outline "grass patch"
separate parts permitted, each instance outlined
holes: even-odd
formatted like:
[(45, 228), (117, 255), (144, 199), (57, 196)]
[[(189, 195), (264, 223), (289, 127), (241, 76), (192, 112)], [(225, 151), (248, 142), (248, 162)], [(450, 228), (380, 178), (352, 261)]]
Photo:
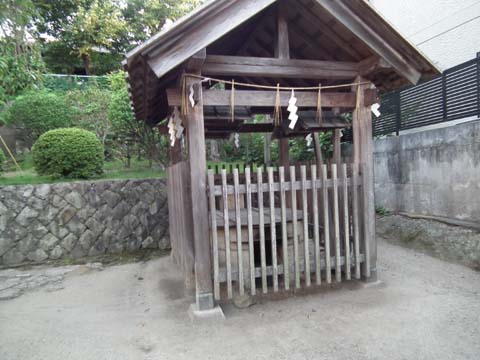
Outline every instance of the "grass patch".
[[(165, 171), (161, 169), (156, 165), (151, 166), (147, 160), (139, 160), (132, 161), (130, 168), (126, 168), (122, 161), (115, 161), (105, 162), (104, 169), (104, 174), (99, 178), (94, 180), (110, 180), (121, 179), (119, 180), (136, 179), (161, 178), (165, 176)], [(22, 170), (16, 171), (13, 167), (0, 175), (0, 185), (20, 185), (35, 184), (58, 183), (71, 182), (78, 181), (78, 179), (53, 179), (48, 176), (41, 176), (37, 174), (33, 168), (33, 162), (31, 156), (27, 155), (20, 163)]]

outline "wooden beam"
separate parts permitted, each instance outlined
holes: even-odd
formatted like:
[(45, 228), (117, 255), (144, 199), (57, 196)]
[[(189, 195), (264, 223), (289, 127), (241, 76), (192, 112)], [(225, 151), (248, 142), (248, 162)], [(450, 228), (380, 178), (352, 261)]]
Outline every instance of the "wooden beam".
[(288, 25), (288, 14), (285, 1), (281, 0), (278, 5), (277, 14), (277, 39), (275, 49), (275, 55), (280, 59), (290, 59), (290, 47)]
[(347, 4), (341, 1), (321, 0), (314, 0), (324, 8), (338, 21), (348, 29), (358, 38), (363, 42), (377, 55), (384, 58), (399, 74), (409, 80), (412, 84), (416, 84), (421, 77), (421, 73), (400, 54), (382, 39), (381, 35), (372, 30), (358, 15), (351, 11)]
[(208, 55), (201, 73), (207, 76), (245, 76), (258, 77), (281, 78), (319, 79), (325, 79), (346, 80), (353, 79), (359, 74), (358, 67), (358, 63), (350, 62), (324, 61), (311, 60), (285, 59), (249, 57)]
[(298, 12), (304, 20), (308, 22), (309, 26), (313, 29), (319, 29), (322, 35), (328, 38), (329, 41), (337, 45), (343, 53), (353, 59), (360, 59), (361, 57), (358, 51), (347, 41), (341, 37), (331, 28), (326, 24), (322, 22), (322, 20), (312, 12), (312, 10), (305, 5), (300, 1), (299, 2), (291, 3), (291, 7), (292, 11)]
[(189, 72), (200, 72), (206, 59), (206, 48), (203, 48), (189, 59), (186, 66), (186, 70)]
[[(265, 91), (235, 90), (235, 106), (241, 106), (264, 107), (275, 107), (276, 91)], [(322, 92), (322, 107), (354, 108), (356, 103), (356, 95), (352, 92), (345, 93), (335, 92)], [(205, 90), (203, 93), (203, 102), (204, 106), (230, 106), (230, 92), (222, 90)], [(318, 92), (296, 92), (297, 102), (298, 107), (308, 107), (317, 108)], [(182, 97), (180, 91), (176, 89), (167, 89), (168, 102), (169, 106), (180, 106)], [(373, 89), (366, 89), (364, 92), (365, 100), (365, 104), (371, 105), (377, 101), (377, 91)], [(286, 107), (291, 96), (291, 92), (287, 91), (280, 91), (281, 105)]]
[(231, 124), (227, 124), (208, 124), (205, 126), (208, 133), (223, 132), (227, 132), (250, 133), (267, 133), (272, 132), (274, 128), (273, 124), (269, 123), (244, 124), (237, 124), (239, 125)]
[(377, 71), (385, 69), (392, 69), (392, 68), (383, 58), (376, 56), (372, 56), (358, 63), (358, 71), (360, 76), (368, 76)]

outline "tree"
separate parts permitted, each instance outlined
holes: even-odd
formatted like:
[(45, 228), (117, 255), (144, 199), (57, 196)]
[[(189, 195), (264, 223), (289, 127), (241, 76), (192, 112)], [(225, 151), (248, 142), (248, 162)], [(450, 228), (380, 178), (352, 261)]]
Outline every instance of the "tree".
[(112, 133), (118, 149), (122, 157), (125, 159), (128, 167), (133, 145), (137, 146), (138, 150), (143, 152), (150, 161), (150, 163), (155, 162), (165, 167), (167, 161), (165, 155), (167, 153), (168, 143), (166, 137), (161, 135), (157, 127), (151, 127), (143, 121), (136, 119), (130, 106), (130, 101), (126, 85), (125, 74), (122, 70), (109, 75), (110, 84), (112, 95), (108, 113), (109, 119), (112, 125)]
[(99, 88), (95, 86), (92, 86), (85, 89), (79, 90), (71, 90), (66, 95), (66, 101), (71, 110), (73, 117), (73, 124), (78, 127), (84, 129), (94, 132), (104, 147), (107, 140), (107, 138), (111, 133), (111, 123), (108, 117), (108, 112), (111, 95), (110, 91)]
[[(162, 29), (168, 19), (174, 20), (188, 12), (202, 1), (198, 0), (56, 0), (53, 4), (52, 0), (31, 0), (39, 13), (35, 19), (36, 37), (40, 39), (45, 34), (64, 44), (64, 48), (57, 46), (55, 50), (66, 50), (81, 58), (86, 74), (104, 74), (112, 69), (114, 62), (120, 67), (120, 58), (124, 56), (124, 53)], [(49, 67), (56, 68), (55, 59), (49, 58)], [(100, 69), (100, 65), (106, 62), (110, 62), (106, 69)], [(95, 57), (100, 57), (96, 62)], [(60, 58), (66, 58), (65, 54)]]
[(0, 106), (4, 105), (6, 101), (21, 93), (22, 91), (38, 87), (41, 82), (42, 74), (44, 70), (44, 64), (42, 60), (38, 46), (28, 39), (31, 22), (32, 17), (36, 14), (34, 6), (30, 0), (3, 0), (0, 5)]
[(161, 30), (169, 20), (173, 21), (188, 13), (202, 2), (201, 0), (165, 0), (161, 1), (155, 0), (129, 0), (123, 11), (123, 16), (128, 26), (128, 30), (129, 37), (125, 40), (131, 44), (137, 44), (149, 38)]
[(74, 14), (71, 22), (67, 23), (61, 31), (62, 35), (62, 39), (72, 50), (76, 54), (82, 59), (84, 66), (87, 75), (91, 74), (91, 59), (94, 51), (114, 51), (116, 39), (122, 37), (122, 33), (126, 30), (125, 24), (122, 18), (119, 5), (114, 2), (94, 0), (89, 8), (79, 7), (78, 11)]

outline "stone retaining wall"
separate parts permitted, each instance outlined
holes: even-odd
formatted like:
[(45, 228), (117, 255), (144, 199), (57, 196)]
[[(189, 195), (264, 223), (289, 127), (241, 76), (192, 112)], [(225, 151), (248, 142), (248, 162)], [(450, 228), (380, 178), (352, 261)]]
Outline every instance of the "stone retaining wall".
[(376, 233), (387, 240), (396, 244), (418, 250), (447, 261), (455, 262), (480, 271), (480, 232), (472, 229), (449, 225), (436, 221), (420, 219), (413, 219), (398, 215), (390, 215), (377, 218), (376, 225)]
[(13, 265), (31, 262), (40, 262), (68, 257), (75, 258), (127, 251), (133, 251), (146, 248), (168, 249), (170, 245), (168, 233), (168, 206), (165, 181), (161, 179), (138, 180), (84, 182), (0, 187), (0, 265)]

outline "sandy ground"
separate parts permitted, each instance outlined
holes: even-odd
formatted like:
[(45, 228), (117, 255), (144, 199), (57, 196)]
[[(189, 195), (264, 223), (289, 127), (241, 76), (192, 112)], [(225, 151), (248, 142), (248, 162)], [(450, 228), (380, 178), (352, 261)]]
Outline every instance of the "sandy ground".
[(333, 289), (310, 295), (293, 297), (282, 301), (263, 301), (244, 311), (225, 305), (226, 322), (215, 325), (194, 325), (189, 322), (186, 311), (191, 300), (184, 297), (181, 288), (181, 281), (170, 267), (170, 258), (163, 258), (147, 262), (110, 267), (101, 271), (76, 269), (66, 274), (61, 286), (28, 291), (15, 299), (0, 301), (0, 359), (96, 359), (353, 359), (480, 359), (480, 273), (379, 241), (379, 275), (384, 285), (375, 287), (362, 287), (356, 283), (345, 284), (339, 289)]

